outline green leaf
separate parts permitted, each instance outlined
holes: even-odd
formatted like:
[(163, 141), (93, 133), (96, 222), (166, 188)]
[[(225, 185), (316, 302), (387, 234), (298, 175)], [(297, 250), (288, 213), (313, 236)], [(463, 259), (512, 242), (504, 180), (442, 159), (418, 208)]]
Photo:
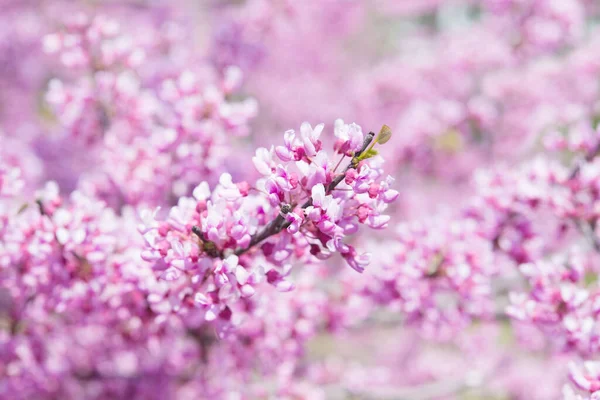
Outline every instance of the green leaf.
[(586, 286), (590, 286), (596, 284), (598, 281), (598, 276), (597, 274), (590, 271), (586, 273), (584, 277), (585, 284)]
[(388, 142), (391, 137), (392, 133), (391, 129), (388, 125), (383, 125), (380, 131), (376, 140), (376, 142), (380, 144), (384, 144)]
[(370, 158), (371, 158), (379, 154), (377, 150), (371, 148), (367, 150), (358, 157), (357, 160), (360, 161)]

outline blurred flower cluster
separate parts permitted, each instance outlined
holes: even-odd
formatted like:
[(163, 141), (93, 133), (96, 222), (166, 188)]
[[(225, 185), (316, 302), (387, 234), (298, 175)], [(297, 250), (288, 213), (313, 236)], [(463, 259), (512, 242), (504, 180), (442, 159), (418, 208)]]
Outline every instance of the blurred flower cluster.
[(600, 6), (596, 0), (123, 0), (0, 0), (0, 399), (90, 399), (299, 399), (598, 400), (600, 394)]

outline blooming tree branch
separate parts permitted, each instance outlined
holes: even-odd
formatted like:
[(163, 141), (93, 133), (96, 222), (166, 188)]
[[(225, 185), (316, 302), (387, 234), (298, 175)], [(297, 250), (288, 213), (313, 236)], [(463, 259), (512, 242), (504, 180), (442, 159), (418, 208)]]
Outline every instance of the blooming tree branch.
[[(248, 247), (238, 249), (234, 252), (238, 256), (248, 251), (253, 247), (269, 237), (277, 234), (283, 230), (288, 228), (293, 222), (290, 220), (286, 221), (285, 216), (289, 211), (290, 206), (282, 207), (281, 213), (270, 223), (262, 230), (258, 233), (252, 236)], [(346, 173), (351, 169), (356, 169), (358, 165), (358, 161), (363, 153), (364, 154), (375, 137), (374, 132), (369, 132), (365, 138), (362, 147), (354, 154), (352, 159), (343, 172), (337, 175), (327, 187), (326, 194), (329, 195), (338, 185), (346, 177)], [(313, 204), (313, 200), (311, 196), (305, 203), (301, 205), (301, 209), (305, 210)]]
[[(598, 2), (593, 0), (401, 1), (396, 0), (304, 2), (276, 0), (206, 2), (153, 0), (131, 1), (0, 0), (0, 385), (0, 399), (100, 399), (258, 398), (323, 400), (332, 397), (429, 399), (460, 396), (465, 388), (489, 389), (502, 398), (600, 400), (600, 224), (600, 119)], [(376, 134), (361, 129), (389, 120), (398, 136), (385, 126)], [(299, 124), (300, 120), (335, 121), (334, 125)], [(403, 187), (401, 205), (390, 207), (400, 196), (396, 181)], [(454, 372), (474, 369), (478, 373), (459, 376)], [(341, 114), (361, 124), (335, 120)], [(504, 369), (486, 370), (500, 360)]]

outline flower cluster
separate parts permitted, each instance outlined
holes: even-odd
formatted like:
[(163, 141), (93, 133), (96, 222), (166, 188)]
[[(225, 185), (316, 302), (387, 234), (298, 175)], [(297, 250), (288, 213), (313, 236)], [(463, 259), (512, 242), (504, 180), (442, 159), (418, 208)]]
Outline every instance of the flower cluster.
[(49, 82), (46, 100), (54, 112), (63, 132), (58, 140), (69, 141), (78, 138), (101, 167), (91, 170), (80, 185), (85, 192), (97, 195), (118, 206), (140, 203), (154, 205), (161, 204), (170, 197), (188, 194), (192, 186), (201, 180), (219, 173), (226, 161), (227, 135), (243, 136), (248, 134), (248, 122), (256, 114), (256, 103), (251, 99), (233, 101), (229, 99), (241, 83), (241, 71), (236, 67), (230, 67), (219, 76), (209, 68), (185, 69), (175, 73), (157, 68), (149, 68), (144, 61), (147, 53), (158, 50), (151, 46), (135, 43), (132, 37), (123, 32), (117, 21), (100, 16), (90, 19), (81, 14), (65, 25), (64, 31), (47, 35), (44, 39), (44, 49), (55, 56), (68, 68), (82, 67), (84, 73), (75, 77), (72, 83), (56, 77)]
[[(190, 307), (198, 307), (203, 310), (205, 321), (231, 320), (233, 305), (240, 300), (253, 296), (263, 281), (273, 285), (280, 291), (290, 291), (295, 285), (288, 279), (293, 263), (300, 261), (308, 263), (327, 258), (336, 253), (340, 254), (353, 269), (362, 272), (369, 262), (371, 255), (359, 252), (344, 239), (357, 232), (361, 223), (375, 229), (385, 228), (390, 218), (382, 212), (400, 194), (390, 187), (392, 177), (380, 180), (382, 172), (379, 159), (370, 160), (376, 153), (374, 145), (388, 141), (390, 133), (384, 129), (376, 138), (372, 132), (365, 136), (359, 126), (338, 121), (335, 130), (338, 159), (331, 159), (323, 148), (320, 136), (324, 126), (320, 124), (313, 129), (308, 123), (303, 124), (298, 135), (292, 130), (285, 132), (284, 145), (269, 150), (260, 147), (252, 161), (261, 176), (252, 186), (247, 182), (234, 183), (230, 174), (223, 174), (213, 191), (205, 181), (195, 188), (192, 197), (182, 197), (164, 221), (157, 217), (157, 211), (145, 211), (140, 229), (148, 246), (141, 256), (151, 263), (162, 279), (175, 282), (171, 288), (156, 300), (162, 304), (168, 296), (173, 299), (167, 309), (177, 311)], [(347, 166), (340, 170), (345, 158)]]
[[(573, 363), (569, 365), (570, 373), (570, 377), (576, 387), (591, 394), (589, 400), (596, 400), (600, 395), (600, 384), (598, 366), (598, 362), (587, 361), (581, 367)], [(565, 400), (573, 400), (588, 399), (576, 394), (571, 388), (566, 387), (564, 391)]]
[(518, 1), (494, 0), (486, 3), (486, 7), (490, 9), (494, 15), (498, 16), (502, 25), (515, 28), (515, 46), (523, 47), (527, 50), (552, 49), (575, 42), (582, 36), (585, 25), (585, 7), (582, 1), (568, 0), (559, 2), (550, 0)]
[[(350, 0), (146, 1), (0, 0), (0, 399), (334, 399), (355, 398), (569, 400), (600, 400), (599, 337), (600, 168), (599, 3), (594, 0)], [(303, 122), (336, 120), (332, 127)], [(361, 130), (387, 122), (377, 133)]]
[(520, 265), (521, 272), (528, 280), (531, 290), (527, 293), (511, 293), (510, 300), (511, 304), (507, 310), (508, 315), (517, 320), (532, 323), (554, 340), (559, 347), (564, 350), (574, 350), (584, 355), (595, 354), (598, 350), (599, 338), (596, 320), (598, 312), (598, 293), (594, 285), (587, 287), (586, 280), (596, 272), (580, 260), (575, 260), (529, 263)]
[(449, 339), (459, 330), (466, 326), (475, 319), (494, 319), (495, 307), (491, 282), (499, 273), (498, 263), (495, 256), (492, 243), (483, 236), (476, 219), (452, 220), (442, 217), (425, 222), (399, 225), (396, 235), (394, 258), (381, 266), (372, 273), (372, 279), (363, 283), (362, 293), (379, 304), (391, 305), (402, 312), (409, 323), (418, 323), (428, 336), (440, 339)]

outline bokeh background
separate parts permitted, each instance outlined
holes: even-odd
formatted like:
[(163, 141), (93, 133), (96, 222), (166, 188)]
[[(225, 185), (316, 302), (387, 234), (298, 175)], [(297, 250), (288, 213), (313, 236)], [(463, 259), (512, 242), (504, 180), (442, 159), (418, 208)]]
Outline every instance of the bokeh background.
[[(585, 400), (600, 388), (600, 369), (593, 362), (598, 353), (597, 300), (599, 166), (595, 164), (600, 116), (600, 3), (593, 0), (0, 0), (0, 301), (0, 399), (328, 399)], [(214, 186), (225, 171), (237, 182), (258, 179), (252, 161), (256, 148), (281, 145), (285, 130), (298, 130), (302, 122), (326, 123), (322, 139), (326, 146), (335, 143), (334, 126), (338, 118), (376, 133), (384, 123), (394, 131), (380, 153), (399, 193), (388, 229), (359, 235), (352, 242), (373, 253), (371, 266), (360, 275), (335, 258), (296, 265), (292, 276), (297, 288), (287, 294), (271, 290), (258, 298), (238, 333), (225, 340), (181, 310), (185, 297), (154, 304), (151, 295), (170, 293), (140, 256), (143, 246), (138, 230), (140, 210), (161, 207), (164, 214), (204, 180)], [(85, 261), (55, 245), (36, 204), (70, 210), (61, 227), (72, 240), (87, 231), (77, 246), (89, 253)]]

